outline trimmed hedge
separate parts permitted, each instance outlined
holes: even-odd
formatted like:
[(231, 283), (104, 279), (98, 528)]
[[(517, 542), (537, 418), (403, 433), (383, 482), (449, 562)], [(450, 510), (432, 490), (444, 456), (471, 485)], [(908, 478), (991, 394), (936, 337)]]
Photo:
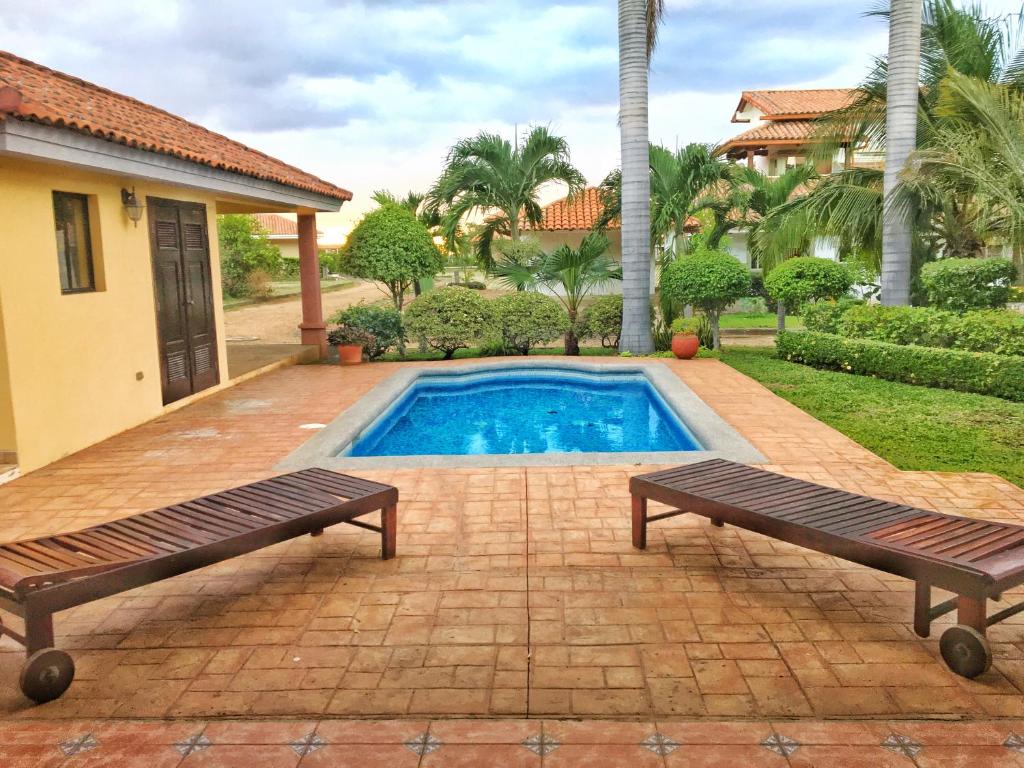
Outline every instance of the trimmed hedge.
[(831, 334), (803, 331), (779, 333), (776, 343), (776, 353), (779, 358), (815, 367), (876, 377), (906, 383), (995, 396), (1016, 401), (1024, 401), (1024, 358), (1013, 356), (898, 344), (866, 340), (854, 340)]
[(999, 308), (1006, 306), (1011, 285), (1016, 276), (1016, 267), (1010, 260), (1002, 258), (949, 258), (923, 265), (920, 274), (920, 280), (928, 298), (928, 303), (939, 308), (961, 312), (974, 309)]

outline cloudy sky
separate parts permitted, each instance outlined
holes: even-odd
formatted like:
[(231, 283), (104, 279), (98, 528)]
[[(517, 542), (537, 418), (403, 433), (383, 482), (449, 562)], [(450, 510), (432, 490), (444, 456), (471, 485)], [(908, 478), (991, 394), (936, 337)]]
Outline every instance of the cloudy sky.
[[(575, 163), (593, 184), (618, 163), (616, 2), (612, 0), (291, 0), (285, 3), (260, 0), (83, 0), (0, 0), (0, 48), (120, 91), (182, 115), (351, 189), (357, 195), (334, 224), (347, 222), (366, 209), (373, 189), (424, 190), (438, 174), (447, 147), (457, 139), (485, 129), (511, 136), (515, 125), (548, 124), (569, 139)], [(742, 89), (854, 86), (886, 44), (886, 29), (878, 20), (861, 16), (875, 0), (667, 0), (668, 12), (651, 70), (651, 138), (669, 146), (693, 141), (718, 142), (739, 131), (728, 122)], [(1020, 8), (1019, 0), (983, 0), (993, 14)]]

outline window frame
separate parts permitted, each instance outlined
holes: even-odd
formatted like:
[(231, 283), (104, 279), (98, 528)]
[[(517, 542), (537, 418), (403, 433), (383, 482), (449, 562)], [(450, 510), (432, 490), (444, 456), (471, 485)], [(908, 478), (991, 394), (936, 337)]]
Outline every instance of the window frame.
[[(55, 235), (60, 231), (55, 228), (58, 221), (58, 198), (68, 198), (80, 201), (82, 210), (86, 249), (86, 262), (88, 278), (88, 285), (84, 287), (65, 287), (64, 280), (59, 278), (62, 295), (68, 295), (98, 292), (95, 264), (95, 251), (93, 245), (93, 234), (89, 208), (91, 203), (87, 194), (54, 190), (52, 194), (54, 209)], [(64, 235), (65, 245), (63, 257), (58, 251), (58, 259), (64, 258), (64, 274), (70, 277), (72, 273), (71, 262), (66, 235)]]

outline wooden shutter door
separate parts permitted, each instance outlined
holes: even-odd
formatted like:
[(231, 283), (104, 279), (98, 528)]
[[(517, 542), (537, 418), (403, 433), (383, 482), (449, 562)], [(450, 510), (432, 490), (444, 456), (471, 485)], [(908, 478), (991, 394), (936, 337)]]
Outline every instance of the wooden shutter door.
[(219, 382), (218, 360), (206, 212), (205, 206), (193, 205), (180, 208), (186, 300), (192, 375), (192, 391), (196, 392), (215, 385)]
[(192, 394), (192, 378), (190, 361), (181, 236), (177, 206), (159, 204), (151, 198), (148, 205), (161, 371), (163, 398), (164, 405)]

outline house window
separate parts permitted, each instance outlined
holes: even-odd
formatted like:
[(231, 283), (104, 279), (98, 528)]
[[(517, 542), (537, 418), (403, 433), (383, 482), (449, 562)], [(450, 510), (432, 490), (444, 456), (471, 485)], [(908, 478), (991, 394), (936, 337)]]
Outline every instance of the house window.
[(53, 196), (56, 240), (62, 294), (96, 291), (89, 213), (88, 199), (86, 195), (54, 191)]

